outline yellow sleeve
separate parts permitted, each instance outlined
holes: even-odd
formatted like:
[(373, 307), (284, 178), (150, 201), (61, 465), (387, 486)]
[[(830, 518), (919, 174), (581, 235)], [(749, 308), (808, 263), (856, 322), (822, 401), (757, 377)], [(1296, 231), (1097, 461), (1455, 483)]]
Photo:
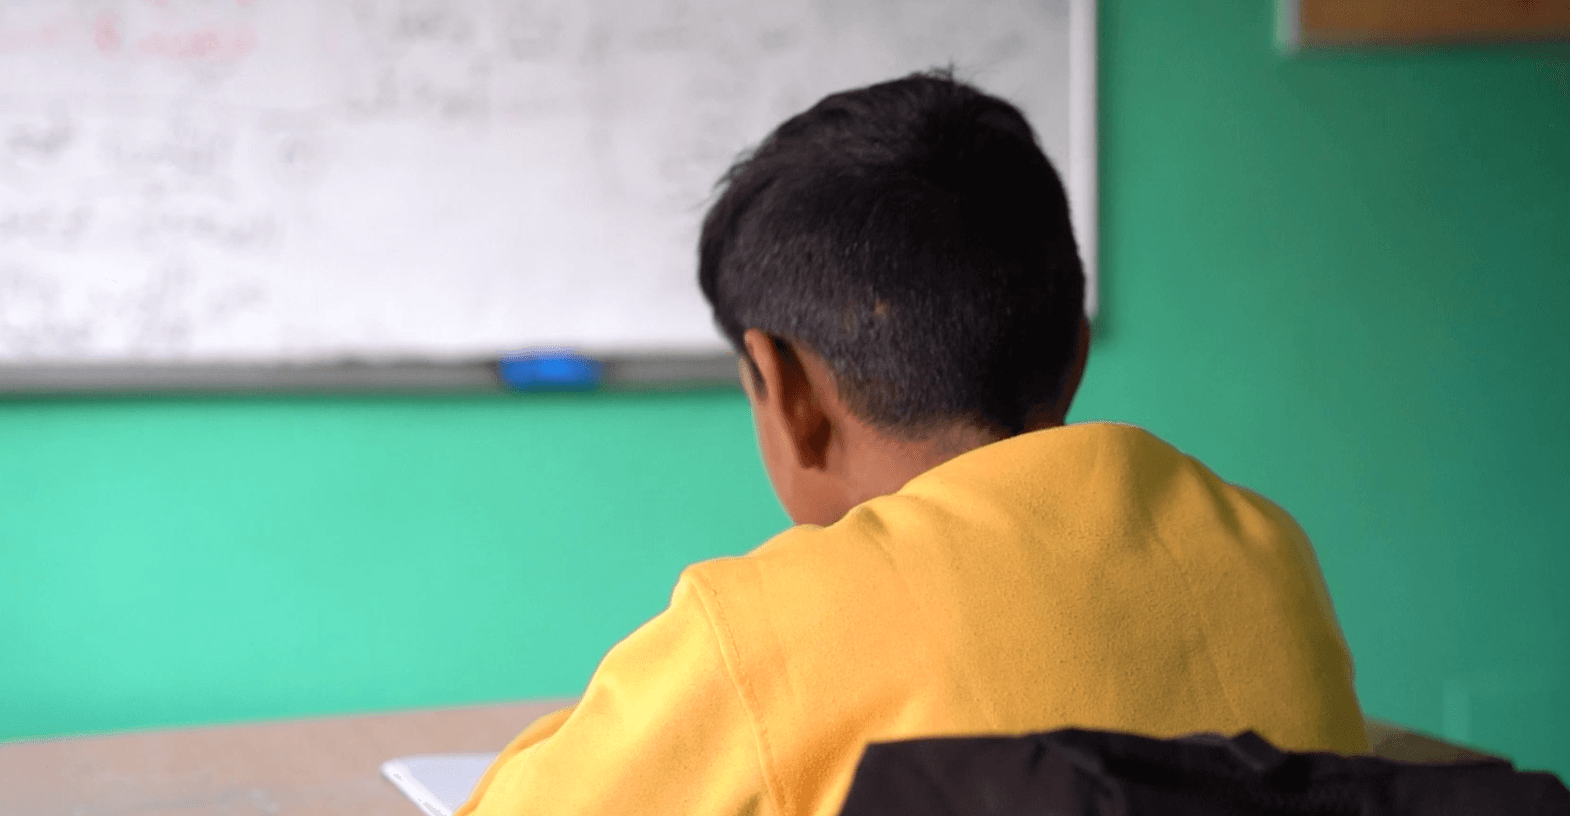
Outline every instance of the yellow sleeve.
[(718, 637), (698, 595), (699, 587), (685, 576), (677, 585), (669, 608), (619, 643), (605, 656), (576, 707), (541, 718), (508, 746), (455, 816), (547, 816), (551, 814), (733, 814), (774, 812), (766, 790), (753, 725), (724, 662)]

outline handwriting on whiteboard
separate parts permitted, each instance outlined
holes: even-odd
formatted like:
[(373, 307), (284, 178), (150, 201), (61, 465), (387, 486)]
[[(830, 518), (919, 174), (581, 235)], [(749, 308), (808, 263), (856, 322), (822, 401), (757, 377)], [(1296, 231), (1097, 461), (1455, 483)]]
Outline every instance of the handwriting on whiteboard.
[[(832, 90), (949, 62), (993, 89), (1043, 109), (1057, 103), (1038, 78), (1061, 73), (1062, 4), (1040, 0), (787, 0), (212, 0), (0, 0), (0, 361), (295, 359), (379, 355), (460, 356), (532, 344), (676, 348), (719, 344), (691, 278), (696, 224), (713, 184), (732, 159), (782, 118)], [(1050, 154), (1062, 128), (1037, 118)]]

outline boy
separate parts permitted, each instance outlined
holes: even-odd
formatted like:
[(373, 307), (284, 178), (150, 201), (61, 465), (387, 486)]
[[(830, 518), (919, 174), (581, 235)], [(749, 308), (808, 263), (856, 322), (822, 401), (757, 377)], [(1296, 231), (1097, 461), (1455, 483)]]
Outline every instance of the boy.
[(1087, 357), (1089, 330), (1081, 308), (1084, 283), (1061, 183), (1017, 109), (943, 75), (918, 75), (829, 97), (786, 123), (730, 171), (702, 229), (699, 278), (720, 327), (737, 348), (766, 471), (795, 526), (746, 556), (696, 564), (682, 573), (669, 608), (608, 652), (577, 706), (537, 721), (504, 751), (460, 814), (832, 814), (838, 811), (865, 743), (926, 736), (1041, 731), (1073, 726), (1165, 736), (1254, 729), (1283, 749), (1361, 752), (1366, 748), (1349, 659), (1310, 546), (1290, 516), (1137, 428), (1107, 424), (1063, 425)]

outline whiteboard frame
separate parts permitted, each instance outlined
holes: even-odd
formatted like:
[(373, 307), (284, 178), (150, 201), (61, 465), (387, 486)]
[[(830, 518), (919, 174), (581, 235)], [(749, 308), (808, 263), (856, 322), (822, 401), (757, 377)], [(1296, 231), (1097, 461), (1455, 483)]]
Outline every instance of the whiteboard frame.
[(1098, 59), (1098, 0), (1071, 0), (1069, 32), (1070, 47), (1069, 92), (1069, 159), (1065, 183), (1070, 199), (1072, 221), (1085, 274), (1085, 308), (1087, 317), (1094, 320), (1098, 313), (1100, 304), (1099, 244)]
[[(500, 378), (496, 360), (468, 360), (459, 362), (428, 362), (424, 361), (316, 364), (80, 364), (76, 365), (0, 366), (0, 399), (75, 396), (150, 395), (174, 393), (238, 394), (360, 394), (427, 395), (469, 393), (503, 393), (515, 391)], [(734, 354), (726, 353), (655, 354), (605, 357), (599, 390), (628, 392), (711, 389), (740, 390), (738, 361)]]

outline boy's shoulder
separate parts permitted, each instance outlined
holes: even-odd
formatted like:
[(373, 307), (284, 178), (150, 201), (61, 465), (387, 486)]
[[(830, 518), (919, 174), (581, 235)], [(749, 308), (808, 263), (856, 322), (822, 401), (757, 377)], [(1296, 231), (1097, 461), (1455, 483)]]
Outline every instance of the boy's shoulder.
[[(695, 564), (682, 579), (700, 600), (734, 679), (761, 711), (786, 711), (791, 722), (821, 720), (836, 703), (836, 689), (859, 689), (867, 699), (903, 699), (916, 689), (947, 701), (957, 690), (986, 688), (990, 705), (1011, 706), (1052, 680), (1080, 690), (1056, 700), (1066, 713), (1089, 706), (1130, 727), (1166, 723), (1164, 715), (1134, 716), (1097, 696), (1093, 689), (1120, 683), (1138, 665), (1139, 688), (1179, 687), (1265, 706), (1282, 696), (1267, 685), (1326, 701), (1326, 723), (1356, 707), (1350, 692), (1350, 661), (1311, 548), (1291, 516), (1250, 491), (1227, 484), (1197, 461), (1138, 427), (1097, 423), (1022, 435), (966, 453), (918, 477), (896, 493), (861, 504), (833, 526), (789, 529), (747, 555)], [(1193, 708), (1206, 716), (1176, 724), (1216, 727), (1217, 706)], [(1278, 726), (1281, 715), (1263, 710), (1244, 714)], [(1313, 745), (1312, 738), (1282, 726), (1276, 732)], [(1211, 660), (1194, 663), (1192, 649), (1203, 649)], [(1012, 673), (1025, 663), (1033, 667), (1025, 680)], [(1150, 711), (1164, 710), (1161, 700), (1149, 699)], [(1259, 655), (1280, 656), (1261, 667)]]
[(989, 585), (1025, 571), (1042, 574), (1149, 563), (1152, 555), (1184, 572), (1234, 568), (1265, 556), (1278, 577), (1309, 571), (1318, 584), (1318, 566), (1305, 533), (1287, 512), (1255, 492), (1226, 482), (1202, 463), (1138, 426), (1114, 423), (1083, 423), (1023, 434), (969, 451), (915, 478), (897, 492), (864, 502), (831, 526), (800, 525), (782, 532), (746, 555), (698, 562), (682, 573), (715, 606), (752, 607), (772, 615), (788, 608), (828, 610), (828, 614), (861, 614), (869, 598), (890, 598), (948, 584), (963, 585), (965, 592), (985, 593)]
[(1015, 436), (966, 452), (914, 478), (899, 491), (863, 502), (831, 526), (799, 525), (783, 531), (745, 555), (713, 559), (691, 565), (683, 575), (708, 584), (753, 584), (767, 577), (770, 583), (810, 580), (826, 592), (837, 575), (853, 582), (871, 580), (879, 574), (911, 569), (913, 560), (942, 556), (940, 551), (958, 548), (986, 549), (979, 539), (1039, 542), (1046, 547), (1065, 534), (1094, 523), (1126, 530), (1128, 520), (1107, 520), (1106, 516), (1150, 517), (1141, 505), (1164, 500), (1159, 494), (1177, 482), (1204, 481), (1209, 493), (1233, 491), (1238, 495), (1255, 495), (1223, 483), (1204, 466), (1147, 431), (1132, 425), (1101, 422), (1070, 425)]

